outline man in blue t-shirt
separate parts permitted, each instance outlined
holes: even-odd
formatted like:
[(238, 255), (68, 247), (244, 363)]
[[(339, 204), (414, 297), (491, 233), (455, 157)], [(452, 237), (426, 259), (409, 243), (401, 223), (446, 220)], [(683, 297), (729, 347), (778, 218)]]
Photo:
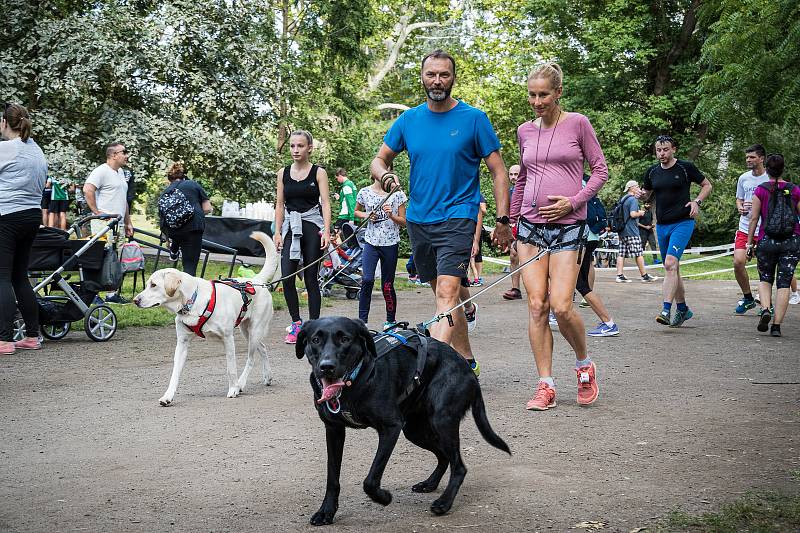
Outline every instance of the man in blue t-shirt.
[(632, 281), (624, 275), (624, 258), (634, 258), (640, 274), (642, 282), (652, 282), (658, 278), (646, 272), (644, 264), (643, 247), (637, 222), (645, 213), (640, 207), (636, 197), (642, 193), (636, 180), (629, 180), (625, 186), (625, 194), (621, 200), (625, 221), (625, 225), (619, 233), (619, 248), (617, 258), (617, 270), (616, 283), (628, 283)]
[[(497, 214), (497, 228), (494, 233), (495, 241), (504, 249), (512, 240), (508, 217), (509, 207), (508, 182), (505, 166), (500, 153), (500, 143), (485, 113), (451, 97), (456, 75), (455, 61), (449, 54), (437, 49), (422, 59), (421, 81), (426, 94), (426, 102), (403, 113), (394, 123), (384, 138), (384, 142), (371, 165), (373, 178), (381, 179), (387, 174), (395, 157), (404, 150), (408, 152), (410, 161), (409, 204), (406, 214), (407, 226), (415, 262), (421, 282), (430, 282), (435, 295), (437, 314), (459, 305), (461, 280), (466, 277), (473, 246), (480, 200), (479, 174), (481, 160), (485, 161), (493, 177)], [(465, 314), (459, 309), (453, 315), (453, 327), (446, 321), (441, 321), (430, 328), (433, 337), (449, 344), (467, 359), (475, 372), (480, 373), (469, 343)], [(475, 308), (470, 306), (466, 313), (475, 312)]]

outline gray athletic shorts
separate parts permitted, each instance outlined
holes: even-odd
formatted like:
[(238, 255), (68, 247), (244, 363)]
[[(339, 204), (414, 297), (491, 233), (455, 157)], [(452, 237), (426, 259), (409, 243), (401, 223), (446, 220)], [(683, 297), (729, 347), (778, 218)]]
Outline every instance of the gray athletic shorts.
[(407, 230), (411, 243), (414, 260), (420, 279), (424, 282), (429, 282), (440, 275), (448, 275), (463, 278), (467, 275), (476, 226), (476, 221), (469, 219), (457, 218), (434, 224), (424, 224), (407, 223)]

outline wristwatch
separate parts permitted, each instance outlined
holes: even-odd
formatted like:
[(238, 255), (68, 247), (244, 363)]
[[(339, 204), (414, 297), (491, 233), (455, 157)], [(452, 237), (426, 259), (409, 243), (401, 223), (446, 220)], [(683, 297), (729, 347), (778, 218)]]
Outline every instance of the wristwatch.
[(497, 223), (508, 225), (510, 222), (509, 216), (505, 215), (506, 216), (497, 217), (496, 220)]
[(702, 203), (702, 200), (700, 198), (696, 198), (694, 201), (699, 207)]

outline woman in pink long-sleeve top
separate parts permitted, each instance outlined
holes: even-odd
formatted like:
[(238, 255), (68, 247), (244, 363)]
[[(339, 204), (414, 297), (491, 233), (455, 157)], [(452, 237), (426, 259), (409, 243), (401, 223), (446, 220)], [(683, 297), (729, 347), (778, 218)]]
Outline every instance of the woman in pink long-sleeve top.
[[(526, 406), (530, 410), (546, 410), (556, 406), (556, 392), (552, 374), (553, 337), (548, 322), (548, 313), (552, 309), (557, 319), (560, 331), (575, 352), (578, 383), (578, 405), (589, 405), (597, 399), (596, 367), (587, 354), (584, 323), (571, 304), (580, 263), (578, 255), (586, 235), (586, 202), (594, 196), (608, 179), (608, 172), (604, 156), (592, 126), (586, 117), (578, 113), (564, 111), (559, 104), (562, 91), (562, 70), (556, 63), (545, 63), (536, 67), (528, 77), (528, 99), (537, 117), (518, 127), (521, 169), (511, 202), (511, 219), (518, 222), (518, 252), (520, 263), (524, 263), (538, 252), (541, 247), (549, 247), (551, 252), (521, 271), (528, 297), (529, 313), (529, 336), (539, 376), (536, 393)], [(591, 174), (587, 184), (582, 188), (585, 161), (590, 166)]]

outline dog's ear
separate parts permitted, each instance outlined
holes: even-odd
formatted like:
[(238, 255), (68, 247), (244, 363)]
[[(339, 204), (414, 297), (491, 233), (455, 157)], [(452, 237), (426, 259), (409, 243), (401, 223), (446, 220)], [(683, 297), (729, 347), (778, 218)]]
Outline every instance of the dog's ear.
[(164, 278), (164, 284), (165, 292), (168, 297), (173, 297), (181, 284), (182, 280), (179, 274), (174, 272), (167, 272)]
[(356, 326), (358, 335), (359, 335), (364, 355), (368, 354), (374, 358), (376, 355), (376, 349), (373, 338), (365, 323), (360, 320), (354, 319), (353, 321)]
[(307, 336), (306, 331), (308, 331), (308, 325), (313, 323), (313, 320), (303, 324), (298, 334), (295, 346), (296, 352), (296, 358), (301, 359), (305, 356), (306, 338)]

